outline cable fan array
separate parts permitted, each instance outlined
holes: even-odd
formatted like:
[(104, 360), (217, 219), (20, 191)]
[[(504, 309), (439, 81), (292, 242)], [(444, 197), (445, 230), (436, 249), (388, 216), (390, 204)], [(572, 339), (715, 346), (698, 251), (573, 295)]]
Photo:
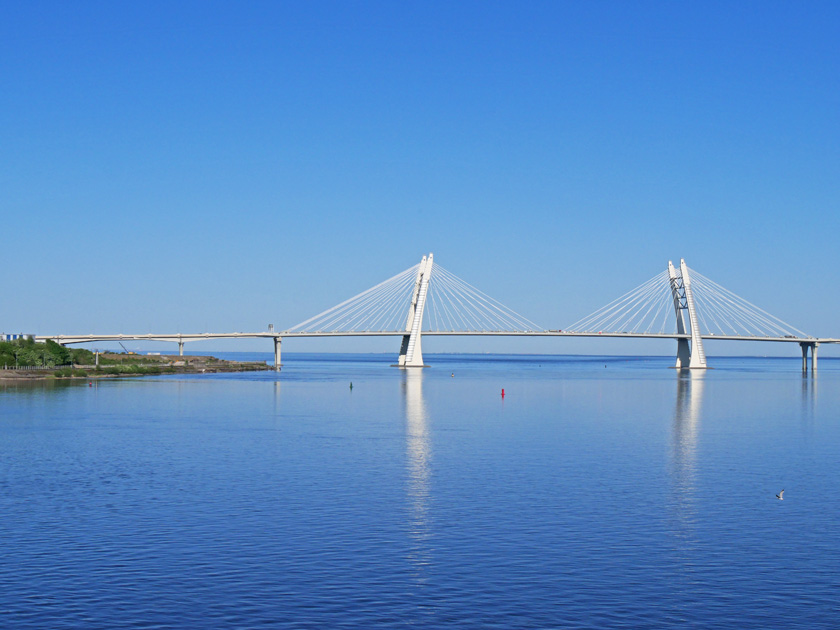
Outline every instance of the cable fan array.
[(414, 288), (419, 265), (415, 265), (410, 268), (323, 312), (288, 329), (288, 332), (349, 332), (396, 331), (405, 329), (408, 308)]
[(532, 332), (546, 330), (526, 318), (520, 315), (435, 263), (430, 283), (424, 314), (424, 331), (481, 332)]
[[(777, 318), (692, 269), (688, 269), (699, 327), (702, 335), (782, 338), (808, 338), (807, 334)], [(599, 332), (649, 334), (676, 334), (676, 322), (673, 299), (668, 271), (664, 271), (593, 313), (569, 326), (566, 330), (570, 332)]]
[(673, 303), (668, 272), (664, 271), (586, 317), (574, 323), (565, 330), (569, 332), (593, 333), (602, 332), (653, 333), (673, 333), (676, 328)]
[[(431, 272), (424, 312), (423, 332), (519, 332), (544, 330), (526, 318), (518, 314), (435, 263)], [(415, 265), (393, 277), (307, 320), (289, 328), (287, 332), (400, 332), (406, 329), (408, 310), (415, 286), (419, 264)]]
[[(435, 263), (431, 272), (424, 313), (422, 332), (541, 332), (545, 330)], [(393, 277), (291, 328), (287, 332), (329, 333), (334, 332), (405, 332), (408, 309), (415, 287), (419, 265), (415, 265)], [(566, 332), (589, 333), (676, 334), (676, 322), (673, 299), (668, 271), (663, 271), (597, 311), (566, 328)], [(698, 323), (702, 335), (768, 338), (809, 338), (805, 333), (777, 318), (699, 273), (689, 269)]]
[(692, 288), (695, 302), (698, 321), (704, 334), (765, 337), (809, 337), (806, 333), (777, 318), (692, 269), (689, 269)]

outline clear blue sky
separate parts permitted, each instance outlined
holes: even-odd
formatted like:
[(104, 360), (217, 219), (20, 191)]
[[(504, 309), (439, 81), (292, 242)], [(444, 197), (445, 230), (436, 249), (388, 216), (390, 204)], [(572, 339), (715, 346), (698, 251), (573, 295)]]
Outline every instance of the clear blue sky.
[[(268, 322), (286, 328), (404, 269), (432, 250), (438, 263), (545, 327), (564, 327), (649, 278), (682, 256), (700, 272), (810, 334), (840, 336), (837, 253), (840, 224), (840, 4), (825, 2), (414, 2), (5, 2), (0, 3), (0, 206), (3, 239), (1, 331), (40, 333), (263, 330)], [(573, 352), (647, 351), (648, 347), (505, 340), (492, 342), (490, 349)], [(302, 340), (286, 351), (331, 348)], [(365, 340), (334, 348), (364, 349)]]

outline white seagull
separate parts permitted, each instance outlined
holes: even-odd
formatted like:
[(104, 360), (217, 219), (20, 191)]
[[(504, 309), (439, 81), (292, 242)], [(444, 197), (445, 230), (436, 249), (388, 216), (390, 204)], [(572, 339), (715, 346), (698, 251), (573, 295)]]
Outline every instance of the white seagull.
[(783, 500), (783, 495), (785, 491), (786, 490), (782, 489), (779, 494), (775, 495), (777, 499), (782, 500)]

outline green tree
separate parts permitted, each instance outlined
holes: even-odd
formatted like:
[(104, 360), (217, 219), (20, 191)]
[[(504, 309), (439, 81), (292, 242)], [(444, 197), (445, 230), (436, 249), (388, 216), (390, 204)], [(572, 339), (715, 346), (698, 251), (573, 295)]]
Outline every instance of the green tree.
[(94, 353), (89, 350), (82, 348), (68, 350), (72, 358), (72, 362), (76, 364), (91, 365), (95, 362)]
[(65, 365), (72, 362), (72, 356), (70, 350), (52, 340), (46, 340), (45, 349), (49, 356), (48, 360), (51, 360), (53, 365)]

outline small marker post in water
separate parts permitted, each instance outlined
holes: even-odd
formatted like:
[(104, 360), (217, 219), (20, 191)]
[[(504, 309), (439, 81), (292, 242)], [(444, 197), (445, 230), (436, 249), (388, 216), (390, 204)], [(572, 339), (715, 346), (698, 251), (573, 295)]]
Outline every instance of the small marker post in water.
[(353, 384), (351, 381), (349, 387), (352, 392), (353, 389)]
[(504, 398), (505, 396), (505, 392), (504, 388), (502, 388), (501, 393), (501, 397)]

